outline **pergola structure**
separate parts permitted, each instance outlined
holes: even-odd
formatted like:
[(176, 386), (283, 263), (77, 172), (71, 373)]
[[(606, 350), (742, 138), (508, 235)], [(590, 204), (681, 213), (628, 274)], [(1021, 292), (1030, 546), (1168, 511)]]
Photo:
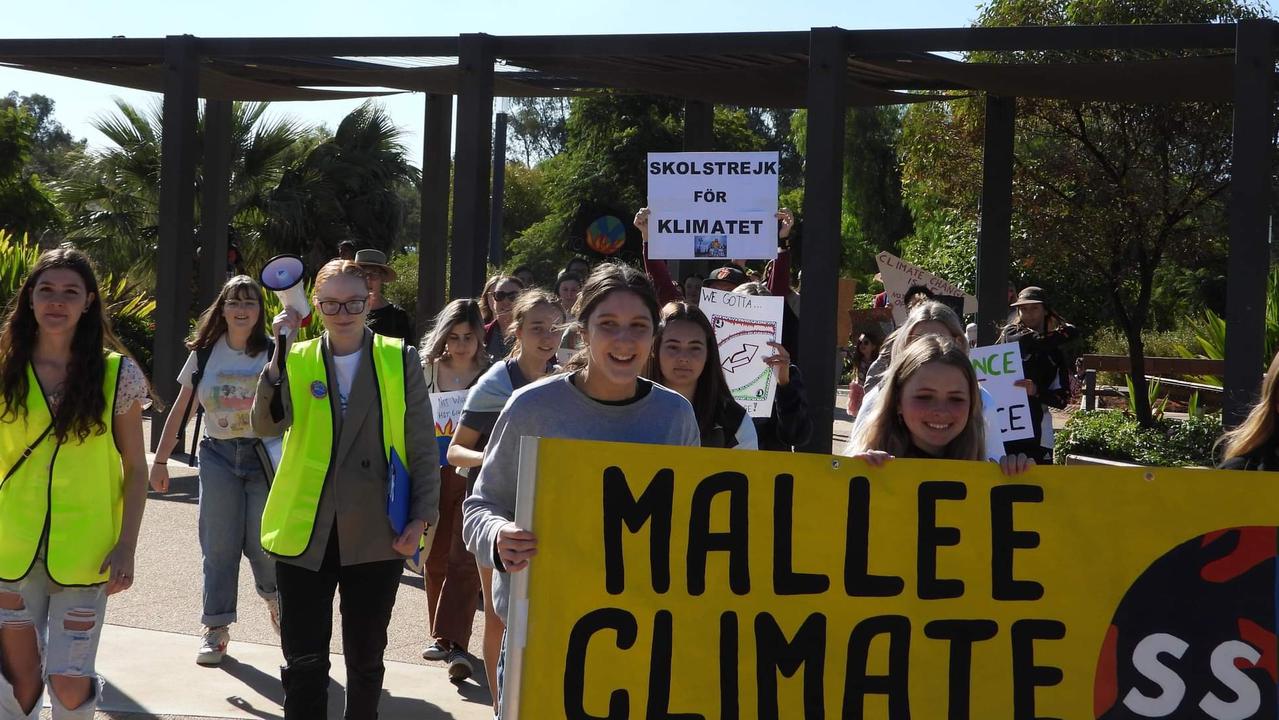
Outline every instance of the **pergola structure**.
[[(1227, 317), (1226, 422), (1241, 418), (1254, 396), (1264, 348), (1265, 279), (1268, 267), (1276, 24), (1266, 19), (1232, 24), (861, 30), (823, 28), (794, 32), (635, 35), (286, 38), (0, 39), (0, 63), (14, 67), (164, 93), (155, 382), (163, 395), (173, 397), (191, 300), (196, 162), (204, 151), (199, 299), (211, 298), (221, 284), (226, 246), (231, 102), (239, 100), (316, 100), (377, 95), (370, 87), (426, 93), (418, 317), (429, 317), (445, 303), (445, 272), (454, 297), (474, 296), (482, 286), (489, 239), (493, 100), (495, 96), (561, 96), (601, 87), (685, 99), (685, 150), (712, 150), (713, 104), (807, 108), (808, 153), (805, 168), (803, 303), (800, 346), (815, 433), (806, 450), (830, 451), (836, 378), (832, 352), (838, 279), (845, 109), (852, 106), (896, 104), (954, 97), (954, 91), (986, 96), (984, 174), (978, 247), (978, 324), (985, 343), (1006, 312), (1016, 97), (1144, 103), (1196, 101), (1234, 102)], [(962, 62), (942, 54), (972, 51), (1047, 53), (1077, 60), (1004, 64)], [(1112, 50), (1147, 52), (1150, 60), (1096, 61), (1089, 53)], [(197, 102), (206, 99), (206, 146), (196, 147)], [(456, 97), (457, 135), (450, 189), (450, 134)]]

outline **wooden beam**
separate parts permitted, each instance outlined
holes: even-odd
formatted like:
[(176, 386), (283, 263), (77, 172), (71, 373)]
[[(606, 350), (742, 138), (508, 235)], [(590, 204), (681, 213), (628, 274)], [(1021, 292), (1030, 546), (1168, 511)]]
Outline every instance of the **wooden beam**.
[(978, 343), (982, 345), (994, 344), (1002, 327), (1006, 322), (1009, 310), (1007, 292), (1012, 212), (1012, 195), (1016, 99), (987, 96), (985, 106), (985, 126), (983, 168), (983, 181), (977, 253)]
[(421, 214), (418, 267), (417, 324), (417, 337), (424, 335), (432, 318), (445, 306), (448, 295), (446, 286), (449, 232), (449, 209), (451, 166), (451, 134), (453, 110), (453, 95), (427, 94), (425, 104), (425, 117), (421, 193)]
[(484, 282), (486, 249), (488, 240), (488, 220), (493, 91), (493, 57), (488, 37), (480, 34), (469, 34), (461, 37), (459, 63), (462, 75), (458, 114), (455, 171), (450, 293), (452, 297), (477, 297)]
[(229, 200), (232, 148), (233, 103), (229, 101), (205, 100), (204, 138), (201, 191), (201, 221), (198, 237), (200, 251), (197, 307), (206, 307), (212, 303), (227, 279), (228, 233), (230, 221)]

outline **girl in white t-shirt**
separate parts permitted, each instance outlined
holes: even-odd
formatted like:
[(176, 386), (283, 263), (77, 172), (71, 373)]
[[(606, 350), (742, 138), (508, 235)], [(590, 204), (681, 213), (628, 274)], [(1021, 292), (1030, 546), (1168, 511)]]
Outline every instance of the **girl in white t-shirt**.
[[(182, 387), (165, 425), (150, 473), (151, 489), (166, 493), (171, 485), (167, 462), (176, 445), (178, 429), (187, 422), (199, 403), (204, 412), (203, 435), (199, 445), (199, 537), (203, 561), (203, 607), (201, 621), (205, 628), (195, 662), (202, 665), (217, 665), (223, 660), (229, 641), (229, 625), (237, 619), (238, 580), (241, 554), (249, 559), (257, 591), (267, 604), (273, 626), (279, 633), (279, 612), (274, 561), (261, 549), (260, 524), (269, 488), (269, 460), (263, 457), (261, 442), (251, 427), (251, 409), (261, 371), (270, 357), (261, 290), (252, 278), (240, 274), (229, 280), (199, 319), (195, 338), (186, 344), (191, 352), (178, 377)], [(207, 358), (199, 378), (195, 379), (201, 355)]]

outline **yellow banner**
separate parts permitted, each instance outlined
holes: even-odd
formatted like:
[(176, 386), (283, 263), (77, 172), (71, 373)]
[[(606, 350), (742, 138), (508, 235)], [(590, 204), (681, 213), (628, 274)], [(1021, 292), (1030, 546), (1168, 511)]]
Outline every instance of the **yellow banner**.
[(536, 482), (522, 466), (521, 518), (539, 537), (539, 553), (514, 587), (507, 661), (508, 707), (520, 718), (975, 718), (1276, 718), (1276, 530), (1279, 520), (1279, 486), (1271, 474), (1197, 470), (1042, 467), (1011, 479), (987, 463), (895, 460), (878, 470), (850, 458), (552, 440), (526, 441), (524, 460), (536, 462)]

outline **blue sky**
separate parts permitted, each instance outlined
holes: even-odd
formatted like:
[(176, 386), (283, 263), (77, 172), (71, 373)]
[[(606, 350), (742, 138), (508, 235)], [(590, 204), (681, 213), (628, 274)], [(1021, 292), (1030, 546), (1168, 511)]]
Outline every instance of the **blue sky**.
[[(373, 0), (340, 3), (335, 0), (121, 0), (45, 0), (7, 3), (0, 26), (0, 37), (159, 37), (172, 34), (216, 36), (454, 35), (467, 32), (484, 32), (497, 35), (795, 30), (835, 25), (847, 28), (947, 27), (968, 25), (976, 16), (976, 0), (908, 0), (893, 2), (870, 0), (649, 0), (642, 2), (587, 0), (516, 1), (512, 0)], [(55, 115), (75, 136), (87, 138), (93, 148), (106, 141), (88, 124), (93, 117), (111, 110), (113, 97), (146, 104), (159, 95), (11, 69), (0, 69), (0, 95), (16, 89), (20, 94), (41, 93), (56, 101)], [(407, 131), (406, 142), (416, 165), (420, 158), (423, 107), (421, 95), (403, 94), (383, 99), (398, 124)], [(359, 101), (279, 102), (273, 108), (305, 122), (335, 126)]]

